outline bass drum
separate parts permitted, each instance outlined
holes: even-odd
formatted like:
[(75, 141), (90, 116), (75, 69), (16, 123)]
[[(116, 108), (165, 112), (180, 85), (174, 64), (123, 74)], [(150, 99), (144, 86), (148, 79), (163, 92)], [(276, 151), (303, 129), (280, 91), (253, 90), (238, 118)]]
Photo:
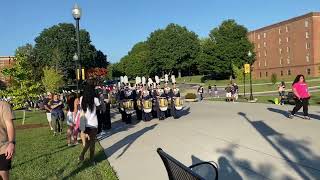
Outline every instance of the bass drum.
[(175, 109), (177, 110), (181, 110), (183, 107), (183, 100), (179, 97), (175, 97), (174, 99)]
[(159, 107), (161, 111), (167, 111), (168, 107), (168, 100), (164, 97), (160, 97), (159, 100)]
[(152, 100), (144, 100), (143, 103), (143, 111), (146, 113), (150, 113), (152, 110)]

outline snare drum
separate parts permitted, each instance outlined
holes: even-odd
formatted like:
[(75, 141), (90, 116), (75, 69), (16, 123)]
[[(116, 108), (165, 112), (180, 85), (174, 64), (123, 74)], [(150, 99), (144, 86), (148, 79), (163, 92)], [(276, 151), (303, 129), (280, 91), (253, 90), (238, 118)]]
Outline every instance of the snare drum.
[(145, 113), (150, 113), (152, 110), (152, 101), (150, 100), (144, 100), (143, 103), (143, 109)]
[(183, 107), (183, 100), (179, 97), (175, 97), (174, 99), (175, 109), (177, 110), (181, 110)]
[(161, 111), (166, 111), (168, 108), (168, 102), (166, 98), (164, 97), (160, 97), (159, 100), (159, 107)]
[(130, 99), (125, 101), (124, 100), (123, 105), (124, 109), (129, 110), (133, 110), (134, 108), (134, 103), (132, 99)]

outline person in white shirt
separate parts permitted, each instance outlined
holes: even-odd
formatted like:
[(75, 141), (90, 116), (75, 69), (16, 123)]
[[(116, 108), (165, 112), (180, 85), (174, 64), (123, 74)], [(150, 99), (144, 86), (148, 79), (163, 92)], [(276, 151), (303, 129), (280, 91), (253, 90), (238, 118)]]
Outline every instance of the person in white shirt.
[(98, 122), (96, 111), (98, 107), (99, 108), (100, 104), (99, 100), (96, 96), (94, 86), (88, 85), (84, 88), (83, 96), (80, 99), (81, 110), (86, 120), (84, 133), (87, 134), (84, 145), (83, 149), (79, 157), (79, 161), (83, 161), (84, 160), (84, 156), (87, 150), (90, 148), (90, 159), (94, 165), (95, 163), (94, 158), (95, 144), (97, 132)]

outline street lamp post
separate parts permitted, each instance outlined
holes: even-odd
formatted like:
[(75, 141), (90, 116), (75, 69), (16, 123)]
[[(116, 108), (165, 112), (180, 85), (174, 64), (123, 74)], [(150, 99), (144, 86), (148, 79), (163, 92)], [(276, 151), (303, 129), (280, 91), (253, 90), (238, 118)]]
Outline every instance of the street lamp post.
[[(75, 69), (79, 69), (79, 79), (77, 79), (77, 91), (79, 91), (79, 81), (81, 77), (81, 67), (80, 58), (81, 60), (80, 51), (80, 45), (79, 28), (79, 23), (81, 16), (81, 8), (76, 4), (75, 4), (72, 10), (72, 14), (74, 18), (76, 21), (76, 32), (77, 48), (77, 58), (76, 63), (77, 61), (77, 68)], [(78, 71), (77, 74), (78, 76)]]
[[(252, 68), (250, 63), (250, 98), (249, 98), (251, 102), (253, 100), (252, 87)], [(249, 60), (252, 56), (252, 54), (250, 50), (248, 53)]]
[(79, 78), (80, 76), (78, 74), (78, 68), (77, 70), (78, 62), (79, 59), (77, 53), (75, 53), (73, 57), (73, 59), (76, 63), (76, 72), (77, 86), (77, 92), (79, 92)]

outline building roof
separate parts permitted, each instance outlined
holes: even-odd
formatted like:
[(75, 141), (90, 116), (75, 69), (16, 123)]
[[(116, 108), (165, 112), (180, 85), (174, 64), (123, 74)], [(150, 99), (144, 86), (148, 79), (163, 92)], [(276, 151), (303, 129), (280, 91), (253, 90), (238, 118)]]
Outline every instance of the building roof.
[(249, 33), (253, 33), (258, 31), (262, 31), (277, 27), (281, 26), (285, 24), (289, 24), (289, 23), (303, 19), (310, 17), (316, 16), (320, 16), (320, 12), (312, 12), (299, 16), (283, 21), (270, 25), (254, 30), (249, 32)]

